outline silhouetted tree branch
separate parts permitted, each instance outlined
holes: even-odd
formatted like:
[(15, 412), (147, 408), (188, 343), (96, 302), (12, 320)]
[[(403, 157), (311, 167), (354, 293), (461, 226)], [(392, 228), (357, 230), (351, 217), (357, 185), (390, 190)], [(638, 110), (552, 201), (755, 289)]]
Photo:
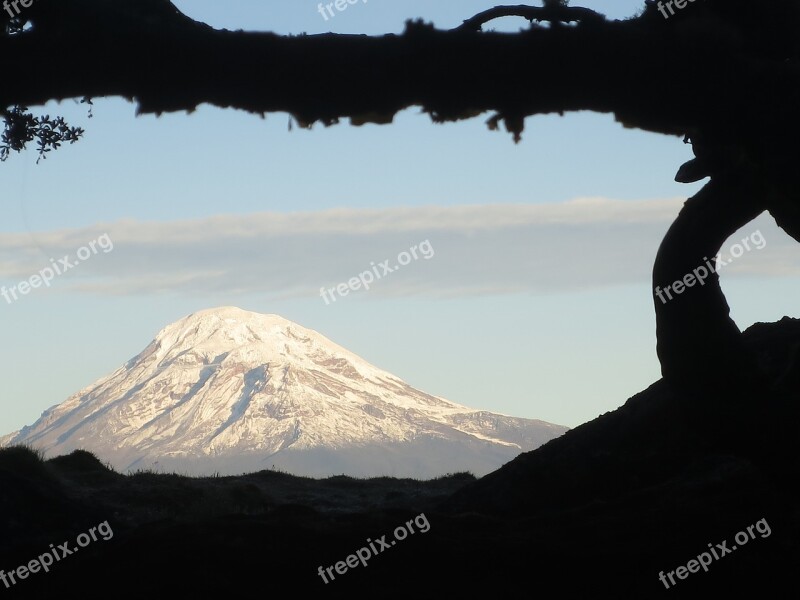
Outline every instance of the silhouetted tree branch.
[[(610, 21), (588, 9), (567, 7), (560, 1), (547, 0), (544, 7), (495, 7), (467, 20), (454, 30), (440, 30), (426, 23), (409, 21), (402, 35), (369, 36), (328, 34), (291, 36), (215, 29), (184, 16), (168, 0), (37, 0), (17, 17), (4, 16), (0, 53), (4, 61), (0, 107), (33, 106), (52, 100), (120, 96), (136, 103), (138, 113), (192, 111), (202, 103), (256, 113), (287, 112), (303, 126), (349, 118), (352, 124), (390, 123), (399, 110), (418, 106), (436, 122), (454, 121), (492, 112), (487, 124), (494, 129), (502, 122), (518, 141), (528, 115), (585, 110), (613, 114), (623, 125), (664, 134), (686, 136), (693, 144), (696, 158), (680, 168), (677, 179), (690, 182), (710, 176), (713, 182), (689, 202), (663, 242), (654, 271), (654, 284), (685, 274), (701, 255), (713, 255), (729, 234), (765, 209), (770, 210), (783, 228), (800, 241), (800, 207), (794, 170), (798, 157), (800, 89), (800, 1), (784, 0), (711, 0), (690, 4), (666, 20), (651, 2), (640, 16), (626, 21)], [(665, 376), (679, 382), (704, 376), (699, 362), (706, 352), (735, 347), (738, 333), (715, 278), (693, 304), (656, 306), (660, 356)], [(512, 34), (480, 31), (482, 25), (504, 15), (551, 24)]]
[(483, 25), (495, 19), (506, 17), (522, 17), (531, 22), (536, 21), (547, 21), (554, 24), (563, 23), (600, 21), (604, 20), (603, 16), (592, 10), (584, 8), (568, 7), (565, 3), (558, 2), (542, 7), (532, 7), (523, 5), (511, 6), (499, 6), (482, 12), (464, 22), (457, 30), (474, 31), (480, 31)]
[[(389, 122), (399, 110), (418, 105), (437, 122), (467, 118), (489, 111), (496, 112), (512, 132), (519, 133), (524, 116), (579, 110), (612, 113), (627, 126), (678, 136), (702, 131), (726, 139), (766, 144), (764, 131), (796, 130), (793, 110), (800, 98), (800, 74), (795, 61), (775, 60), (747, 47), (727, 23), (700, 5), (690, 20), (669, 22), (650, 10), (637, 19), (614, 23), (577, 8), (514, 9), (527, 15), (565, 14), (564, 19), (581, 18), (576, 26), (541, 28), (514, 34), (439, 30), (430, 25), (410, 21), (404, 34), (374, 37), (350, 35), (280, 36), (268, 33), (218, 31), (187, 18), (165, 0), (38, 0), (24, 13), (31, 27), (28, 31), (0, 36), (0, 51), (5, 58), (0, 106), (33, 106), (65, 98), (121, 96), (136, 102), (142, 114), (194, 109), (202, 103), (259, 113), (286, 111), (304, 125), (350, 118), (354, 123)], [(466, 23), (486, 20), (485, 14)]]

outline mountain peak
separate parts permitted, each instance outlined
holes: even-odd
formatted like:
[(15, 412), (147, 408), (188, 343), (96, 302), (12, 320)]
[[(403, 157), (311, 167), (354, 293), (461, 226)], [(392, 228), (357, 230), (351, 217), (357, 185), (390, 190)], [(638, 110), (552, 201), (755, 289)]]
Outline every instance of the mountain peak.
[(205, 320), (216, 318), (221, 320), (242, 322), (251, 321), (257, 321), (262, 322), (269, 321), (279, 323), (293, 324), (292, 322), (276, 314), (265, 314), (245, 310), (235, 306), (222, 306), (220, 307), (212, 308), (201, 310), (191, 314), (184, 318), (179, 320), (175, 324), (186, 321)]
[(212, 337), (218, 333), (227, 337), (230, 343), (249, 343), (260, 340), (259, 332), (265, 334), (271, 332), (275, 333), (292, 328), (303, 330), (305, 329), (278, 315), (272, 314), (262, 314), (248, 311), (232, 306), (227, 306), (195, 312), (175, 322), (161, 330), (153, 342), (169, 343), (181, 338), (185, 343), (196, 341), (204, 336)]
[(257, 313), (230, 306), (197, 311), (177, 321), (161, 330), (147, 349), (128, 364), (139, 362), (146, 357), (153, 356), (160, 362), (191, 359), (208, 364), (228, 359), (250, 365), (269, 364), (290, 360), (297, 366), (307, 366), (331, 355), (339, 355), (351, 363), (356, 370), (364, 376), (384, 374), (353, 354), (335, 344), (317, 332), (299, 325), (278, 315)]
[(264, 315), (229, 306), (198, 311), (162, 329), (148, 347), (118, 370), (44, 413), (35, 424), (3, 440), (7, 443), (27, 443), (51, 452), (66, 453), (76, 449), (88, 449), (120, 470), (158, 467), (198, 473), (256, 471), (274, 465), (299, 474), (318, 475), (328, 474), (430, 476), (465, 470), (484, 474), (517, 455), (563, 433), (567, 429), (546, 423), (477, 411), (418, 390), (313, 331), (277, 315)]

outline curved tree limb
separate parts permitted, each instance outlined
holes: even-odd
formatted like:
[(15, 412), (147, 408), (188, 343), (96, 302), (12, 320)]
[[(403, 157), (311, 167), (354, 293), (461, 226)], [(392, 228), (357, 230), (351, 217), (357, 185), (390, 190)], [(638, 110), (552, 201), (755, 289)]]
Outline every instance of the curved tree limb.
[[(539, 28), (514, 34), (437, 30), (431, 25), (409, 22), (404, 35), (367, 36), (326, 34), (291, 36), (212, 29), (181, 14), (166, 0), (37, 0), (29, 9), (31, 30), (11, 35), (0, 35), (0, 53), (4, 58), (4, 84), (0, 92), (0, 106), (34, 106), (65, 98), (119, 96), (136, 102), (140, 113), (192, 110), (204, 103), (256, 113), (287, 112), (304, 125), (331, 124), (348, 117), (353, 123), (390, 122), (398, 111), (417, 105), (437, 123), (467, 118), (494, 111), (517, 136), (527, 115), (584, 110), (614, 114), (624, 125), (675, 136), (698, 131), (739, 142), (788, 147), (787, 139), (800, 133), (794, 109), (800, 102), (800, 63), (775, 60), (745, 47), (732, 29), (697, 11), (697, 28), (673, 24), (657, 15), (617, 23), (595, 18), (581, 20), (576, 27)], [(558, 7), (539, 11), (569, 10), (565, 19), (582, 13)]]
[(603, 16), (590, 9), (578, 7), (570, 7), (560, 3), (541, 7), (533, 7), (524, 5), (510, 6), (499, 6), (482, 12), (467, 20), (455, 30), (472, 31), (480, 31), (483, 25), (495, 19), (506, 17), (522, 17), (531, 22), (536, 21), (548, 21), (554, 23), (588, 22), (592, 21), (599, 22), (604, 20)]
[[(728, 235), (768, 208), (782, 226), (800, 241), (798, 191), (790, 176), (799, 157), (800, 47), (794, 31), (800, 24), (800, 4), (794, 0), (768, 0), (755, 14), (746, 0), (709, 0), (666, 20), (651, 5), (640, 18), (614, 23), (584, 9), (566, 8), (548, 0), (547, 7), (496, 7), (447, 32), (420, 22), (409, 22), (403, 35), (366, 36), (329, 34), (290, 36), (214, 29), (185, 17), (168, 0), (36, 0), (22, 20), (5, 20), (0, 49), (4, 62), (0, 109), (78, 97), (122, 97), (136, 102), (139, 113), (191, 111), (203, 103), (257, 113), (287, 112), (305, 127), (318, 122), (328, 125), (348, 117), (353, 124), (391, 122), (398, 111), (418, 106), (436, 122), (455, 121), (494, 111), (488, 125), (496, 127), (501, 119), (518, 140), (527, 116), (585, 110), (612, 114), (626, 126), (693, 139), (697, 158), (680, 171), (679, 179), (690, 181), (711, 175), (712, 182), (688, 202), (662, 243), (653, 272), (655, 287), (677, 282), (717, 253)], [(710, 381), (721, 367), (746, 369), (739, 331), (731, 319), (716, 273), (703, 286), (692, 288), (692, 296), (656, 304), (658, 351), (666, 378), (678, 381)], [(514, 34), (478, 32), (489, 19), (511, 15), (550, 21), (553, 25)], [(728, 167), (742, 157), (757, 157), (761, 165), (775, 165), (776, 184), (763, 174), (770, 169), (738, 173)]]
[[(653, 289), (656, 318), (657, 352), (665, 379), (677, 385), (714, 386), (733, 381), (739, 383), (756, 372), (755, 365), (745, 349), (740, 330), (729, 315), (730, 310), (721, 288), (715, 259), (725, 241), (740, 228), (764, 211), (767, 199), (760, 181), (748, 176), (719, 176), (687, 201), (659, 247), (653, 270)], [(676, 291), (678, 285), (685, 287)]]

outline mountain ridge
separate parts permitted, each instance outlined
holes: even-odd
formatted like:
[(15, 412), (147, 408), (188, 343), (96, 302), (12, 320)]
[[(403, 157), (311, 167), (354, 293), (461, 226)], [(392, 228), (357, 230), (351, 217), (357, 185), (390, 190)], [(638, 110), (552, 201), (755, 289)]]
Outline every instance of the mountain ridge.
[(484, 475), (524, 451), (533, 449), (568, 430), (557, 425), (472, 409), (418, 390), (312, 330), (275, 315), (263, 315), (228, 306), (196, 312), (163, 328), (146, 348), (114, 372), (45, 411), (37, 422), (0, 439), (0, 445), (25, 443), (63, 454), (76, 449), (90, 450), (122, 471), (134, 468), (171, 469), (200, 474), (207, 472), (236, 473), (278, 466), (299, 474), (321, 476), (346, 472), (351, 475), (435, 476), (465, 470)]

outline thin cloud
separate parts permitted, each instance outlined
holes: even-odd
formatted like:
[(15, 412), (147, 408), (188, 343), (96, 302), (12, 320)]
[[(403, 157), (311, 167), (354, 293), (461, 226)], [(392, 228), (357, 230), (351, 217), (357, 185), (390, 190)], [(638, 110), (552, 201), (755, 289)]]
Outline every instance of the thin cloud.
[[(114, 252), (94, 258), (58, 280), (52, 290), (119, 295), (163, 293), (220, 294), (263, 294), (271, 298), (318, 296), (321, 287), (333, 287), (388, 259), (395, 266), (398, 254), (428, 239), (436, 254), (428, 260), (419, 258), (376, 281), (368, 294), (359, 293), (366, 298), (408, 296), (449, 297), (585, 290), (632, 283), (649, 285), (651, 268), (659, 244), (685, 199), (622, 201), (600, 198), (584, 198), (558, 204), (438, 206), (379, 209), (340, 209), (311, 212), (222, 215), (204, 219), (163, 222), (122, 221), (75, 230), (3, 235), (0, 241), (0, 276), (8, 285), (28, 278), (54, 259), (74, 253), (76, 249), (106, 232), (114, 242)], [(763, 250), (748, 252), (726, 268), (726, 274), (771, 277), (800, 275), (799, 247), (765, 215), (736, 233), (724, 248), (759, 228), (768, 243)]]

